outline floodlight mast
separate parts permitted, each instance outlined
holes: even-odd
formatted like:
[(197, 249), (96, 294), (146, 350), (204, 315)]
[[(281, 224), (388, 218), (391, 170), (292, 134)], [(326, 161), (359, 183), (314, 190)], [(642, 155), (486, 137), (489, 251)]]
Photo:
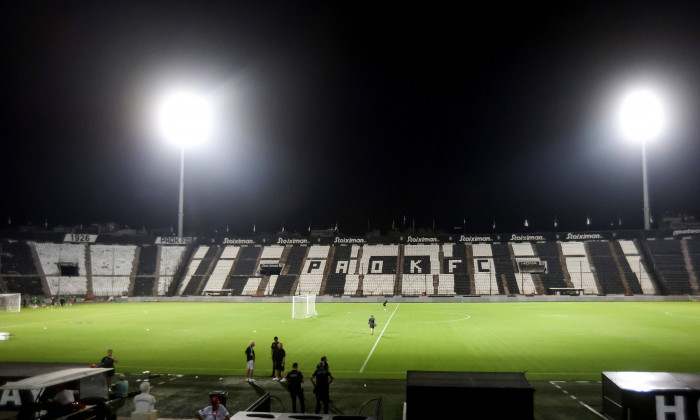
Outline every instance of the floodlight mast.
[(185, 147), (183, 143), (181, 146), (181, 154), (180, 177), (179, 196), (178, 219), (178, 237), (183, 237), (184, 211), (184, 167)]
[(168, 140), (179, 145), (181, 149), (179, 201), (178, 212), (178, 237), (183, 237), (184, 213), (184, 173), (185, 145), (195, 144), (205, 139), (211, 129), (212, 118), (209, 106), (203, 98), (191, 93), (177, 93), (167, 98), (161, 109), (160, 122), (163, 133)]
[(650, 230), (650, 207), (649, 203), (648, 182), (647, 168), (646, 149), (646, 142), (642, 141), (642, 157), (643, 179), (643, 198), (644, 230)]
[(650, 140), (659, 135), (663, 127), (664, 119), (664, 112), (660, 101), (654, 93), (644, 89), (639, 89), (629, 93), (622, 105), (620, 117), (623, 133), (629, 138), (640, 142), (642, 149), (643, 195), (644, 230), (650, 230), (650, 210), (648, 188), (648, 175), (646, 153), (646, 143)]

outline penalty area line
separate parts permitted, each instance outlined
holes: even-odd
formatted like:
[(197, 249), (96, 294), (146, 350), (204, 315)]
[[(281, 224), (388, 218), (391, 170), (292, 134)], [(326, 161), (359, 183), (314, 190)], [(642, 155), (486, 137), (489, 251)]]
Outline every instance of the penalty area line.
[(398, 303), (396, 307), (392, 313), (385, 326), (379, 336), (370, 352), (360, 370), (359, 373), (363, 373), (363, 371), (372, 355), (374, 351), (382, 337), (384, 332), (388, 326), (393, 316), (400, 305), (400, 303)]

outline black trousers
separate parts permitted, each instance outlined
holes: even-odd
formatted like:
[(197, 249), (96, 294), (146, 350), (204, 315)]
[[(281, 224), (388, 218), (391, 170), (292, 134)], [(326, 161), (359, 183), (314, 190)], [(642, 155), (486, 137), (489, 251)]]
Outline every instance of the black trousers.
[(301, 413), (305, 413), (305, 403), (304, 398), (303, 389), (299, 388), (300, 389), (289, 389), (290, 394), (292, 401), (292, 408), (294, 413), (296, 413), (296, 402), (297, 396), (299, 399), (301, 411)]
[(324, 414), (328, 414), (329, 410), (329, 388), (327, 387), (324, 388), (316, 386), (316, 403), (315, 412), (316, 414), (320, 413), (321, 403), (324, 407)]

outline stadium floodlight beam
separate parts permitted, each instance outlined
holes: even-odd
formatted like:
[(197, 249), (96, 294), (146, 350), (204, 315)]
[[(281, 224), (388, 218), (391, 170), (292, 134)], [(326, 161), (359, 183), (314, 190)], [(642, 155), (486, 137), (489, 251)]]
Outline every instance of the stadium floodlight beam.
[(644, 230), (650, 230), (650, 214), (648, 188), (646, 153), (646, 143), (655, 138), (660, 134), (663, 128), (665, 120), (664, 110), (661, 101), (652, 91), (645, 89), (638, 89), (630, 92), (624, 99), (620, 112), (620, 122), (622, 130), (625, 136), (630, 139), (641, 143), (642, 149), (644, 224)]
[(181, 150), (180, 181), (178, 221), (178, 236), (183, 237), (184, 203), (184, 165), (185, 147), (200, 143), (210, 134), (212, 126), (212, 113), (208, 102), (201, 96), (188, 92), (180, 92), (167, 97), (160, 109), (159, 121), (160, 127), (166, 139), (180, 146)]

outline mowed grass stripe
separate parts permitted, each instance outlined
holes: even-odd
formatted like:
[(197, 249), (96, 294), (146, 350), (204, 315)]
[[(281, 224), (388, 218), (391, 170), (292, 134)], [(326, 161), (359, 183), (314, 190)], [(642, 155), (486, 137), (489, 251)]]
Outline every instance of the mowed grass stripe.
[(284, 344), (290, 364), (299, 361), (301, 370), (310, 375), (322, 355), (327, 355), (334, 375), (343, 377), (404, 378), (406, 370), (522, 371), (535, 380), (599, 380), (600, 372), (608, 370), (700, 372), (700, 306), (697, 302), (505, 303), (402, 303), (385, 332), (362, 373), (358, 372), (378, 338), (369, 334), (367, 320), (373, 312), (380, 328), (384, 328), (394, 308), (383, 311), (380, 304), (362, 303), (317, 303), (318, 317), (300, 320), (291, 320), (291, 303), (146, 303), (86, 304), (54, 309), (23, 309), (21, 313), (0, 313), (0, 330), (12, 333), (12, 339), (0, 343), (0, 359), (4, 361), (41, 361), (87, 363), (98, 362), (110, 347), (119, 361), (118, 370), (135, 372), (157, 368), (162, 373), (241, 375), (245, 367), (244, 350), (249, 340), (255, 340), (258, 359), (256, 374), (267, 375), (270, 370), (269, 345), (276, 334)]

